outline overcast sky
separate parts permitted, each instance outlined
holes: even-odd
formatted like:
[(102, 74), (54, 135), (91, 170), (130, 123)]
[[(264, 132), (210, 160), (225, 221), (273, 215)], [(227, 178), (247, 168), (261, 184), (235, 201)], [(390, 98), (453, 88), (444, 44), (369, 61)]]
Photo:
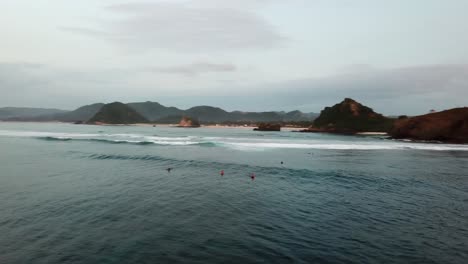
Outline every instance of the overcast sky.
[(69, 109), (96, 102), (113, 102), (156, 101), (165, 105), (186, 108), (197, 105), (216, 105), (228, 110), (299, 110), (318, 113), (323, 107), (339, 102), (345, 97), (351, 97), (385, 114), (423, 114), (434, 108), (439, 110), (468, 105), (468, 0), (181, 0), (155, 0), (151, 1), (89, 0), (72, 1), (54, 0), (0, 0), (0, 106), (51, 107)]

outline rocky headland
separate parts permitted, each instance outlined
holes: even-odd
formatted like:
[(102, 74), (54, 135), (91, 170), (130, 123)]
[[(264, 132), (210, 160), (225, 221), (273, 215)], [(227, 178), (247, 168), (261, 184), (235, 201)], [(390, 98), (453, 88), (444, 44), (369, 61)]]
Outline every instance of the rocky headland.
[(425, 141), (435, 141), (451, 143), (468, 143), (468, 107), (458, 108), (443, 111), (409, 118), (404, 117), (397, 119), (389, 133), (392, 138), (399, 139), (405, 139)]
[(393, 119), (386, 117), (381, 114), (375, 112), (370, 108), (361, 104), (350, 98), (345, 98), (342, 102), (330, 107), (325, 107), (321, 112), (318, 118), (314, 120), (313, 125), (306, 129), (299, 132), (320, 132), (346, 134), (354, 134), (362, 132), (387, 132), (392, 127)]

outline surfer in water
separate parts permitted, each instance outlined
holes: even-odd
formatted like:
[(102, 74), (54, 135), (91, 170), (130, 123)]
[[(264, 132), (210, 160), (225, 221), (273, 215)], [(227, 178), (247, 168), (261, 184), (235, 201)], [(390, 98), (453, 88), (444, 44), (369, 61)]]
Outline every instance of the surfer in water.
[(166, 169), (168, 172), (169, 174), (171, 172), (172, 168), (170, 168), (170, 167)]

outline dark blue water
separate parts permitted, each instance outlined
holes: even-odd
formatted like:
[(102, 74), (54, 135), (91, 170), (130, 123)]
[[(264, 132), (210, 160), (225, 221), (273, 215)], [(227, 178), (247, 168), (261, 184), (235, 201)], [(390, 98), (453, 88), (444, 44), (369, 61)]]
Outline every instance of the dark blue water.
[[(314, 263), (466, 263), (468, 256), (468, 146), (406, 143), (367, 137), (347, 137), (313, 134), (298, 134), (289, 132), (265, 133), (241, 129), (185, 129), (162, 127), (112, 127), (44, 124), (0, 123), (0, 263)], [(252, 173), (257, 175), (253, 182), (248, 175)], [(169, 167), (174, 169), (169, 173), (165, 170)]]

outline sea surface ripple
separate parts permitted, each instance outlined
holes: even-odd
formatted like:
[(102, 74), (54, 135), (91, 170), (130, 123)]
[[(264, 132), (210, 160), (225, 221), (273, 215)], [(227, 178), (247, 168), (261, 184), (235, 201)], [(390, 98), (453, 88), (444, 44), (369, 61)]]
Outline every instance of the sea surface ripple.
[[(0, 123), (0, 263), (407, 263), (465, 263), (468, 258), (468, 145), (426, 144), (393, 141), (381, 138), (343, 136), (282, 132), (264, 133), (241, 129), (186, 129), (163, 127), (110, 127), (52, 124)], [(249, 177), (253, 172), (256, 176), (255, 181)]]

